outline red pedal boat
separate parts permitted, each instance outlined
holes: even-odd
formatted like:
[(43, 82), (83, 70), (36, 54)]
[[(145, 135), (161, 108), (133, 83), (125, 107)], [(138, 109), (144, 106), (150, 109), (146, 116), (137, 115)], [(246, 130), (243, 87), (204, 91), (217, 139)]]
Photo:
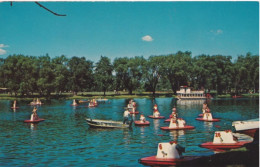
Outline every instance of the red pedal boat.
[(167, 127), (159, 127), (163, 130), (186, 130), (193, 129), (196, 127), (192, 126), (186, 125), (183, 127), (177, 127), (173, 128)]
[(144, 121), (134, 121), (135, 125), (138, 126), (149, 126), (150, 124), (150, 122), (148, 121), (142, 122)]
[(156, 119), (165, 119), (165, 116), (153, 117), (155, 116), (152, 115), (148, 116), (149, 118)]
[(200, 157), (192, 156), (185, 156), (180, 159), (169, 158), (165, 159), (167, 158), (156, 158), (156, 156), (152, 156), (148, 157), (139, 159), (139, 163), (143, 164), (144, 165), (153, 166), (162, 165), (167, 166), (180, 165), (184, 165), (189, 161), (199, 158)]
[(39, 118), (39, 119), (31, 121), (32, 120), (24, 120), (25, 123), (36, 123), (46, 120), (44, 119)]
[(196, 118), (196, 120), (210, 122), (217, 122), (221, 120), (219, 119), (217, 119), (215, 118), (211, 120), (209, 120), (201, 118)]
[(130, 114), (139, 114), (139, 111), (132, 112), (131, 110)]
[(243, 145), (251, 142), (248, 141), (239, 141), (241, 142), (233, 143), (220, 143), (214, 144), (213, 142), (209, 142), (198, 145), (201, 147), (218, 151), (222, 150), (226, 150), (239, 148), (243, 146)]

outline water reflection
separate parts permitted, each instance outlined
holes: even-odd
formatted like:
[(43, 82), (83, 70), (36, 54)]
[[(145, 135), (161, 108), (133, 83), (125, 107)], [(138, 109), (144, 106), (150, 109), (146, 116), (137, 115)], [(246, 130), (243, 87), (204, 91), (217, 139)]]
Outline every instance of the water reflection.
[(205, 130), (210, 131), (211, 130), (213, 126), (213, 122), (209, 122), (203, 121), (203, 123)]
[[(47, 164), (50, 166), (141, 166), (137, 161), (140, 157), (154, 155), (158, 142), (173, 140), (177, 140), (186, 150), (185, 155), (209, 155), (214, 153), (212, 150), (201, 148), (197, 145), (213, 140), (214, 131), (221, 129), (221, 130), (230, 129), (232, 121), (251, 119), (259, 117), (259, 103), (258, 99), (243, 99), (239, 100), (227, 99), (219, 99), (210, 101), (210, 107), (213, 112), (214, 117), (222, 118), (219, 123), (211, 122), (201, 122), (194, 119), (201, 113), (202, 102), (187, 104), (183, 104), (172, 98), (155, 98), (154, 100), (147, 98), (135, 99), (137, 106), (137, 110), (142, 112), (146, 117), (152, 113), (152, 106), (156, 103), (162, 115), (168, 118), (174, 105), (176, 105), (179, 116), (185, 119), (188, 125), (197, 127), (193, 130), (163, 131), (159, 128), (166, 125), (163, 120), (147, 119), (150, 123), (150, 126), (144, 127), (139, 127), (133, 126), (132, 129), (100, 129), (90, 128), (86, 122), (85, 118), (88, 117), (99, 119), (122, 121), (124, 108), (129, 100), (123, 99), (112, 99), (110, 104), (108, 103), (101, 104), (95, 108), (87, 108), (82, 104), (75, 108), (71, 107), (71, 100), (53, 100), (45, 103), (38, 108), (40, 117), (49, 120), (38, 124), (27, 124), (22, 121), (29, 118), (33, 107), (27, 105), (30, 101), (19, 101), (19, 111), (14, 112), (10, 108), (11, 102), (7, 100), (0, 100), (0, 139), (1, 147), (0, 162), (1, 166), (43, 166)], [(133, 119), (138, 120), (141, 115), (134, 115)], [(239, 136), (239, 140), (247, 140), (245, 136)], [(221, 128), (217, 129), (216, 125), (221, 125)]]
[(169, 133), (169, 134), (171, 138), (171, 140), (176, 141), (178, 141), (178, 138), (184, 136), (185, 135), (185, 131), (183, 130), (171, 130)]
[(153, 119), (154, 129), (156, 134), (159, 132), (160, 128), (160, 120), (158, 119)]

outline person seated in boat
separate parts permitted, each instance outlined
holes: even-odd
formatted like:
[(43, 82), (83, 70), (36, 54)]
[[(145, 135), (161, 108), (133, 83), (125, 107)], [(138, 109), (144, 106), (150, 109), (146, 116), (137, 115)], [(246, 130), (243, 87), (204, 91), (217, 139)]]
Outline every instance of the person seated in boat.
[(177, 111), (175, 106), (172, 110), (172, 112), (170, 116), (170, 118), (174, 118), (176, 121), (178, 117)]
[(155, 110), (158, 110), (158, 107), (156, 103), (153, 108), (155, 112)]
[(39, 99), (39, 98), (37, 98), (36, 103), (37, 104), (39, 104), (40, 106), (41, 102)]
[(97, 106), (97, 102), (96, 99), (93, 99), (93, 105), (96, 106)]
[(14, 100), (13, 107), (14, 108), (16, 108), (16, 100)]
[(213, 118), (211, 112), (210, 114), (210, 109), (207, 107), (204, 114), (203, 115), (203, 119), (210, 120), (214, 119)]
[(127, 108), (124, 112), (123, 117), (123, 124), (126, 124), (129, 118), (130, 114), (129, 110)]
[(39, 118), (37, 114), (37, 108), (35, 106), (34, 108), (31, 115), (31, 119), (29, 120), (34, 121), (39, 119)]
[(35, 105), (36, 103), (35, 97), (31, 103), (30, 101), (30, 105)]
[(77, 105), (76, 101), (77, 100), (73, 99), (73, 104), (71, 105), (76, 106)]
[(157, 117), (156, 118), (160, 117), (160, 112), (156, 109), (155, 111), (154, 109), (153, 116), (153, 117)]
[(202, 112), (205, 113), (207, 108), (207, 103), (206, 102), (204, 103), (203, 104)]
[(178, 127), (184, 127), (186, 123), (186, 121), (181, 118), (178, 118), (177, 121)]
[(93, 99), (92, 101), (91, 99), (88, 106), (90, 107), (94, 107)]
[(177, 120), (173, 119), (174, 118), (171, 118), (169, 126), (169, 128), (177, 128), (178, 127), (178, 123)]
[(142, 113), (140, 116), (140, 121), (144, 123), (146, 122), (146, 119), (144, 115)]

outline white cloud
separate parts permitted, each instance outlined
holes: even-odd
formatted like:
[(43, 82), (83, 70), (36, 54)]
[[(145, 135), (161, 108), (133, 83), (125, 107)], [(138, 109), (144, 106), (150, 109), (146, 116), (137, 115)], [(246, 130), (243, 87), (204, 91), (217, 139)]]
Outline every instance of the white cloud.
[(223, 34), (223, 30), (219, 29), (215, 30), (211, 30), (210, 32), (214, 34), (214, 35), (218, 35)]
[(6, 50), (0, 48), (0, 55), (2, 55), (6, 54)]
[(1, 48), (9, 47), (9, 46), (4, 44), (0, 44), (0, 55), (2, 55), (6, 54), (6, 50), (5, 50)]
[(144, 41), (150, 42), (154, 40), (153, 39), (150, 35), (145, 35), (147, 36), (143, 36), (142, 39)]

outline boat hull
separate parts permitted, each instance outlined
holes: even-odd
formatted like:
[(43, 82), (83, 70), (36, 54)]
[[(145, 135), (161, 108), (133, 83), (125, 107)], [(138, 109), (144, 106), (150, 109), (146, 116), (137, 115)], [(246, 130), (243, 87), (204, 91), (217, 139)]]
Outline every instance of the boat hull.
[(144, 121), (134, 121), (135, 125), (138, 126), (149, 126), (150, 124), (150, 122), (148, 121), (142, 122)]
[(123, 122), (117, 121), (105, 120), (89, 119), (87, 118), (86, 120), (88, 124), (90, 127), (99, 128), (128, 128), (132, 125), (130, 124), (123, 124)]
[(174, 128), (166, 127), (160, 127), (160, 129), (165, 130), (185, 130), (194, 129), (195, 127), (194, 126), (186, 125), (183, 127), (178, 127)]
[(151, 115), (147, 117), (150, 117), (148, 118), (157, 119), (165, 119), (165, 117), (163, 116), (155, 117)]
[(183, 164), (183, 165), (189, 161), (199, 158), (200, 157), (190, 156), (184, 156), (184, 157), (179, 159), (167, 158), (156, 158), (156, 156), (149, 156), (151, 157), (147, 157), (139, 159), (139, 163), (143, 164), (144, 165), (153, 166), (162, 165), (166, 166), (179, 165)]
[(202, 118), (197, 118), (195, 119), (199, 121), (212, 122), (219, 122), (221, 120), (219, 119), (215, 119), (217, 118), (210, 120), (206, 120)]
[(46, 120), (44, 119), (39, 118), (39, 119), (31, 121), (32, 120), (24, 120), (25, 123), (36, 123), (41, 122)]
[(226, 150), (239, 148), (243, 146), (243, 145), (251, 142), (248, 141), (240, 141), (242, 142), (232, 143), (226, 143), (216, 144), (212, 142), (209, 142), (201, 144), (198, 146), (205, 148), (215, 150)]
[(136, 112), (130, 112), (130, 114), (139, 114), (139, 111), (134, 111)]

